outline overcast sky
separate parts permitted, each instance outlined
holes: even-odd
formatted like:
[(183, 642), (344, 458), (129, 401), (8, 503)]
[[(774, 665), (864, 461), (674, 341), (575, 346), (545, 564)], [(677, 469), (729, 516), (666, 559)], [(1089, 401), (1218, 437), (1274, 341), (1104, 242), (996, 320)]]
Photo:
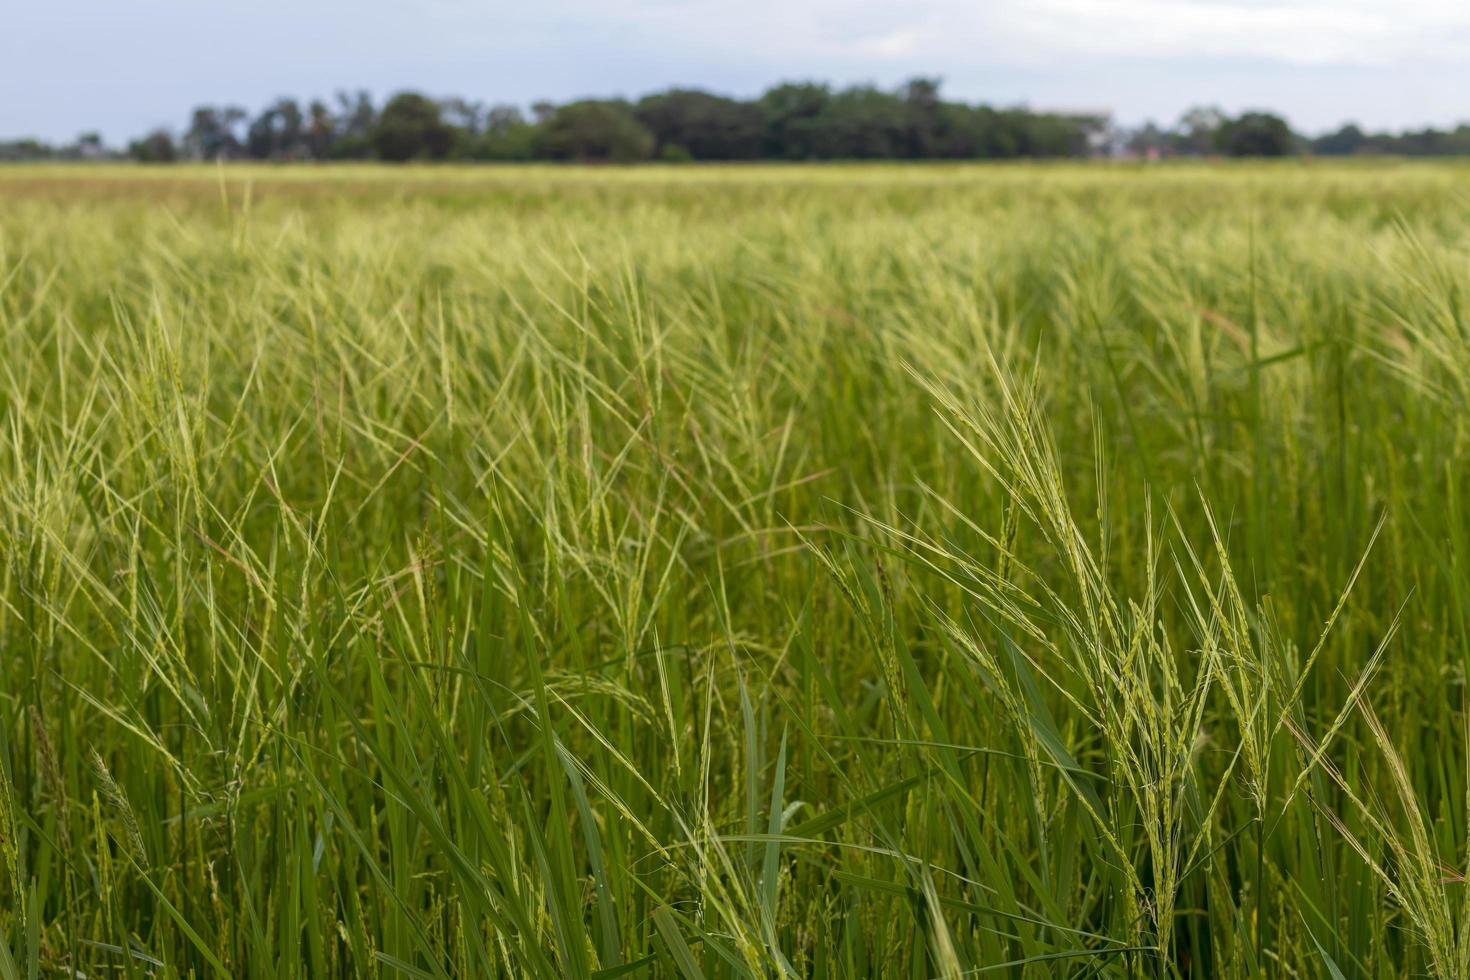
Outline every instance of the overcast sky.
[(112, 143), (162, 124), (178, 128), (195, 103), (236, 103), (255, 110), (277, 95), (327, 96), (340, 87), (367, 88), (378, 96), (402, 88), (513, 104), (590, 95), (636, 95), (675, 84), (749, 96), (778, 80), (802, 78), (890, 85), (916, 74), (941, 75), (949, 97), (1042, 108), (1110, 109), (1121, 122), (1172, 121), (1191, 104), (1277, 108), (1301, 130), (1317, 132), (1351, 118), (1373, 127), (1396, 128), (1470, 120), (1470, 0), (738, 0), (253, 0), (7, 0), (0, 28), (0, 137), (31, 135), (58, 141), (95, 127)]

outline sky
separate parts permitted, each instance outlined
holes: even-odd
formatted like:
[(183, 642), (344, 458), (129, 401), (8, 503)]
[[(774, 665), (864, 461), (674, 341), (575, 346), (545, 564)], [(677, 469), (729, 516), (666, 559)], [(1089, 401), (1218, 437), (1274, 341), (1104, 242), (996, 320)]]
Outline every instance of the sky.
[(378, 98), (401, 89), (518, 104), (586, 96), (634, 96), (677, 84), (748, 97), (777, 81), (799, 79), (892, 86), (913, 75), (941, 76), (946, 97), (1044, 109), (1109, 110), (1120, 123), (1171, 122), (1192, 105), (1280, 110), (1301, 132), (1320, 133), (1350, 119), (1375, 129), (1446, 125), (1470, 119), (1470, 0), (738, 0), (232, 0), (4, 0), (0, 47), (0, 138), (34, 136), (59, 142), (93, 128), (114, 144), (159, 126), (179, 129), (195, 104), (229, 103), (255, 111), (278, 96), (328, 97), (341, 88), (367, 89)]

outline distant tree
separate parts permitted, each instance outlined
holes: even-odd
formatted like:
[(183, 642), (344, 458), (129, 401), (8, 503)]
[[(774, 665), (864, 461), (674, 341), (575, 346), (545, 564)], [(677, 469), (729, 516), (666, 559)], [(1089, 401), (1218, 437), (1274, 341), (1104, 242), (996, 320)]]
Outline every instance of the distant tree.
[(871, 86), (856, 86), (833, 93), (823, 104), (820, 112), (810, 120), (807, 130), (809, 137), (809, 156), (818, 159), (880, 159), (906, 156), (910, 145), (907, 108), (904, 100), (897, 95)]
[(766, 156), (788, 159), (995, 158), (1022, 156), (1086, 155), (1109, 131), (1106, 117), (1037, 113), (1021, 108), (1003, 110), (942, 101), (937, 79), (917, 78), (892, 93), (865, 85), (834, 91), (822, 84), (788, 83), (769, 89), (759, 100), (766, 117)]
[(156, 129), (141, 139), (131, 142), (128, 149), (128, 156), (140, 162), (151, 163), (171, 163), (178, 159), (178, 152), (172, 135), (165, 129)]
[(453, 136), (449, 156), (453, 158), (466, 158), (474, 156), (478, 141), (484, 125), (486, 109), (482, 102), (458, 97), (450, 97), (439, 101), (441, 117), (451, 129)]
[(422, 94), (411, 92), (403, 92), (393, 96), (384, 107), (372, 135), (372, 142), (378, 156), (383, 160), (399, 162), (417, 159), (443, 159), (448, 155), (454, 140), (453, 130), (442, 118), (439, 105)]
[(337, 109), (331, 155), (335, 159), (365, 159), (371, 157), (373, 153), (371, 138), (377, 123), (377, 112), (367, 91), (360, 90), (355, 93), (340, 91), (336, 94)]
[(1174, 149), (1181, 154), (1198, 156), (1211, 154), (1219, 149), (1218, 131), (1227, 119), (1226, 115), (1216, 107), (1201, 106), (1189, 109), (1181, 117), (1175, 128)]
[(310, 150), (306, 140), (305, 117), (296, 99), (283, 96), (265, 109), (251, 122), (246, 135), (246, 148), (249, 156), (256, 159), (290, 160), (310, 157)]
[(937, 78), (914, 78), (907, 82), (899, 92), (905, 107), (906, 155), (915, 158), (924, 159), (941, 156), (947, 120), (940, 94), (941, 81)]
[(818, 134), (821, 125), (819, 121), (831, 96), (831, 90), (826, 84), (809, 83), (784, 83), (767, 90), (758, 100), (765, 119), (765, 156), (791, 160), (812, 159), (820, 157)]
[(1437, 130), (1430, 128), (1417, 131), (1407, 131), (1397, 135), (1379, 134), (1371, 138), (1373, 147), (1389, 153), (1411, 156), (1430, 156), (1463, 155), (1470, 151), (1470, 127), (1462, 125), (1453, 130)]
[(1319, 137), (1311, 141), (1309, 145), (1313, 153), (1326, 156), (1358, 154), (1371, 146), (1370, 138), (1356, 124), (1348, 123), (1333, 132)]
[(513, 105), (502, 104), (493, 106), (485, 113), (485, 132), (490, 133), (500, 133), (529, 124), (520, 109)]
[(0, 162), (48, 160), (58, 155), (57, 149), (53, 146), (32, 138), (25, 138), (12, 140), (0, 141)]
[(1427, 128), (1419, 131), (1408, 130), (1389, 140), (1389, 145), (1394, 153), (1410, 156), (1420, 156), (1437, 155), (1443, 151), (1444, 146), (1443, 133)]
[(756, 158), (761, 155), (764, 121), (760, 109), (752, 104), (696, 90), (675, 89), (645, 97), (634, 107), (634, 117), (654, 136), (656, 153), (668, 160), (672, 148), (681, 148), (686, 156), (698, 160), (735, 160)]
[(972, 159), (1014, 155), (1014, 147), (1000, 147), (1003, 135), (997, 112), (988, 106), (973, 106), (960, 103), (942, 103), (940, 109), (940, 124), (932, 139), (931, 156), (945, 159)]
[(1090, 155), (1107, 133), (1108, 117), (1088, 114), (1038, 113), (1014, 110), (1009, 120), (1020, 134), (1020, 156), (1047, 158)]
[[(63, 160), (69, 161), (105, 159), (119, 154), (110, 153), (104, 145), (100, 134), (95, 132), (83, 132), (73, 142), (59, 146), (31, 138), (12, 140), (0, 140), (0, 162), (22, 161)], [(140, 153), (144, 152), (140, 145)]]
[(538, 142), (539, 152), (552, 159), (588, 162), (633, 162), (649, 159), (654, 145), (654, 137), (635, 117), (627, 103), (610, 100), (584, 100), (559, 106), (541, 126)]
[(474, 137), (480, 134), (486, 119), (486, 109), (483, 103), (458, 97), (452, 97), (441, 100), (440, 105), (442, 118), (451, 126), (464, 131), (467, 136)]
[(189, 126), (182, 137), (182, 152), (189, 157), (202, 160), (212, 160), (239, 156), (243, 149), (237, 134), (238, 127), (248, 118), (246, 110), (233, 106), (200, 106), (193, 110)]
[(92, 130), (79, 134), (74, 147), (77, 158), (89, 160), (103, 158), (107, 153), (100, 133)]
[(1456, 155), (1470, 155), (1470, 124), (1462, 124), (1446, 133), (1445, 152)]
[(1128, 151), (1136, 155), (1150, 157), (1161, 156), (1169, 151), (1169, 134), (1151, 120), (1128, 135), (1125, 145)]
[(336, 121), (330, 109), (325, 102), (315, 98), (309, 105), (303, 138), (305, 146), (310, 157), (315, 160), (325, 160), (331, 158), (336, 137)]
[[(367, 91), (339, 91), (332, 102), (278, 98), (252, 119), (237, 107), (202, 105), (193, 110), (179, 139), (160, 129), (128, 144), (126, 156), (150, 160), (248, 157), (279, 160), (336, 159), (614, 160), (869, 159), (970, 159), (1085, 156), (1123, 146), (1137, 154), (1276, 156), (1305, 151), (1325, 156), (1372, 153), (1412, 156), (1470, 156), (1470, 126), (1370, 133), (1351, 123), (1312, 139), (1297, 136), (1281, 116), (1257, 110), (1232, 119), (1216, 107), (1194, 107), (1167, 130), (1152, 123), (1121, 134), (1105, 116), (1045, 112), (944, 100), (938, 78), (917, 77), (892, 90), (860, 85), (837, 90), (818, 82), (788, 82), (773, 86), (756, 99), (742, 100), (687, 88), (652, 93), (633, 104), (619, 100), (586, 100), (559, 106), (545, 100), (531, 104), (529, 118), (520, 108), (452, 97), (437, 103), (415, 92), (398, 93), (379, 113)], [(26, 138), (0, 142), (0, 159), (98, 159), (125, 155), (105, 148), (95, 135), (61, 146)]]
[(1224, 122), (1217, 131), (1217, 146), (1226, 155), (1238, 157), (1276, 157), (1288, 155), (1295, 151), (1295, 138), (1285, 120), (1279, 116), (1266, 112), (1252, 111)]
[(510, 105), (498, 105), (490, 108), (484, 115), (483, 130), (478, 139), (473, 142), (469, 155), (475, 159), (505, 161), (528, 160), (535, 158), (538, 128), (526, 120), (520, 109)]
[(924, 143), (916, 146), (915, 153), (922, 151), (924, 157), (940, 159), (968, 159), (1010, 157), (1017, 154), (1018, 141), (1000, 112), (988, 106), (977, 106), (956, 102), (940, 102), (932, 130), (926, 134)]

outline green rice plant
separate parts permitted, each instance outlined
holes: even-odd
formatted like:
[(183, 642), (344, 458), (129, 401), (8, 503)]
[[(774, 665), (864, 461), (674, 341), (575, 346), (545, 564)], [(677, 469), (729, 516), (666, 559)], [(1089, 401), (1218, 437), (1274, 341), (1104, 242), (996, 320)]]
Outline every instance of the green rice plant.
[(1065, 977), (1460, 976), (1466, 972), (1466, 676), (1470, 653), (1464, 339), (1465, 169), (1384, 161), (1146, 167), (1065, 165), (273, 168), (9, 167), (0, 176), (0, 977)]

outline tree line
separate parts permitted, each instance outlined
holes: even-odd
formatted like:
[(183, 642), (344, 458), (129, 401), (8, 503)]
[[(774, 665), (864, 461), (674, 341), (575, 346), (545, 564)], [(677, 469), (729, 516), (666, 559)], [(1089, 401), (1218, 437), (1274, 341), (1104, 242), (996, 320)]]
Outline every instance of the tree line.
[(34, 140), (0, 141), (0, 159), (130, 159), (147, 162), (190, 160), (570, 161), (585, 162), (800, 160), (1055, 158), (1106, 155), (1141, 156), (1281, 156), (1300, 153), (1327, 155), (1378, 153), (1417, 155), (1470, 153), (1470, 127), (1399, 134), (1367, 134), (1353, 124), (1314, 140), (1298, 135), (1280, 115), (1258, 111), (1232, 116), (1213, 108), (1193, 108), (1168, 128), (1150, 123), (1128, 131), (1112, 125), (1106, 113), (1041, 112), (1022, 107), (1003, 108), (944, 99), (937, 78), (915, 78), (890, 91), (867, 85), (838, 88), (815, 82), (780, 83), (753, 99), (730, 98), (695, 89), (671, 89), (635, 99), (587, 99), (558, 104), (538, 101), (527, 113), (517, 106), (399, 92), (378, 106), (367, 92), (339, 92), (333, 100), (280, 98), (253, 114), (233, 104), (196, 106), (182, 130), (157, 129), (120, 148), (108, 148), (97, 133), (86, 133), (69, 145), (53, 146)]

